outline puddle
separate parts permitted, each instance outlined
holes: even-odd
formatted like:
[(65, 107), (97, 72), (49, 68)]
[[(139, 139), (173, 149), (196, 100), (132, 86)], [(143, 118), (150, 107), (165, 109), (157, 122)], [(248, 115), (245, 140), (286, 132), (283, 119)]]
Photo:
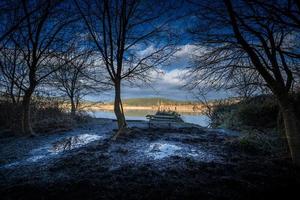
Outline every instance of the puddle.
[(63, 152), (61, 151), (71, 150), (82, 146), (94, 141), (98, 140), (102, 138), (102, 136), (90, 134), (80, 134), (82, 135), (67, 137), (59, 141), (54, 143), (51, 149), (49, 149), (49, 152), (56, 153)]

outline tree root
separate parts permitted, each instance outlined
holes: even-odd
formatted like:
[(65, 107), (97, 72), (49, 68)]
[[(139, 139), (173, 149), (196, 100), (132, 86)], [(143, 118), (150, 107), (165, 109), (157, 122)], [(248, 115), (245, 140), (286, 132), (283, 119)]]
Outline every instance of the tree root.
[(124, 128), (120, 128), (116, 133), (111, 139), (111, 140), (115, 141), (120, 135), (127, 134), (129, 134), (133, 131), (131, 129), (127, 127), (122, 127)]

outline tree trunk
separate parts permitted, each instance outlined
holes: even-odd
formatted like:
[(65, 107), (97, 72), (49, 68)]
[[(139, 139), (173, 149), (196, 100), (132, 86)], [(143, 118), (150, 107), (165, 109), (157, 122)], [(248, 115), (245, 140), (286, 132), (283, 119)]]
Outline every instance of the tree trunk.
[(71, 98), (71, 116), (73, 116), (73, 118), (76, 114), (76, 106), (73, 98)]
[(300, 166), (300, 121), (296, 114), (296, 110), (295, 106), (290, 103), (287, 104), (289, 105), (280, 105), (283, 118), (285, 130), (285, 133), (287, 140), (291, 156), (293, 161), (296, 165)]
[(30, 109), (30, 105), (31, 97), (32, 93), (30, 92), (26, 92), (23, 98), (22, 105), (22, 133), (26, 135), (30, 135), (30, 136), (34, 135), (34, 133), (31, 126)]
[(127, 126), (126, 122), (123, 108), (122, 104), (121, 95), (121, 86), (120, 82), (116, 82), (115, 85), (115, 97), (114, 106), (114, 110), (117, 120), (118, 125), (118, 129), (119, 129), (115, 136), (114, 135), (113, 139), (116, 139)]
[(115, 97), (114, 106), (114, 110), (117, 120), (118, 125), (118, 129), (121, 129), (126, 127), (126, 122), (123, 108), (122, 104), (121, 95), (121, 87), (120, 82), (117, 82), (115, 85)]
[(15, 106), (16, 102), (15, 97), (13, 89), (13, 85), (12, 83), (10, 90), (10, 97), (12, 101), (12, 102)]

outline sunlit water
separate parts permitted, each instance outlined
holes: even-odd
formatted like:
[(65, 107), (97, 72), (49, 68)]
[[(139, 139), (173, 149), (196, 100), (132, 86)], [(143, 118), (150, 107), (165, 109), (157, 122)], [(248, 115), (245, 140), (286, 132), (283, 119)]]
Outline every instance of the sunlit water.
[[(207, 116), (197, 113), (188, 113), (182, 112), (181, 114), (180, 112), (182, 119), (186, 122), (196, 124), (206, 127), (209, 125), (209, 120)], [(131, 120), (147, 120), (146, 117), (146, 115), (151, 114), (155, 114), (156, 111), (150, 110), (129, 110), (125, 112), (126, 118), (126, 119)], [(103, 118), (116, 119), (115, 114), (111, 111), (106, 111), (102, 110), (104, 111), (94, 111), (89, 113), (94, 117)]]

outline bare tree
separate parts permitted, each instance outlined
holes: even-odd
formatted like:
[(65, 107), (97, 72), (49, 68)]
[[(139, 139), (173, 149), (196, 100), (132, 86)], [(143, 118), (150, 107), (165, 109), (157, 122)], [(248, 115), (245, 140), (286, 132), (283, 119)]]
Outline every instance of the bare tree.
[[(203, 2), (198, 4), (201, 8), (197, 15), (199, 18), (197, 27), (192, 31), (205, 51), (202, 55), (197, 57), (198, 60), (195, 68), (190, 70), (198, 74), (193, 76), (195, 85), (205, 82), (215, 86), (219, 86), (231, 84), (234, 77), (240, 76), (240, 70), (250, 70), (258, 74), (260, 79), (264, 82), (277, 99), (283, 116), (285, 126), (285, 130), (292, 158), (296, 164), (300, 164), (300, 120), (296, 113), (296, 104), (291, 94), (293, 91), (293, 85), (297, 83), (295, 72), (299, 65), (299, 60), (292, 56), (288, 56), (285, 52), (298, 52), (298, 45), (292, 45), (298, 41), (294, 39), (295, 31), (294, 27), (281, 23), (271, 17), (274, 14), (267, 11), (259, 2), (240, 0), (233, 3), (229, 0), (222, 0), (211, 2)], [(285, 3), (294, 3), (287, 0)]]
[(22, 5), (24, 4), (28, 4), (28, 0), (2, 0), (0, 3), (0, 42), (2, 42), (8, 39), (10, 34), (11, 34), (19, 28), (23, 26), (23, 24), (27, 19), (31, 15), (32, 15), (40, 9), (42, 5), (42, 1), (39, 3), (37, 0), (37, 6), (31, 8), (26, 12), (22, 12)]
[[(77, 45), (73, 50), (69, 52), (68, 51), (64, 58), (72, 61), (65, 65), (58, 70), (53, 73), (53, 75), (49, 77), (51, 86), (58, 90), (57, 93), (67, 97), (71, 104), (71, 115), (75, 116), (81, 101), (85, 96), (91, 94), (99, 92), (105, 90), (108, 86), (104, 80), (100, 80), (96, 79), (101, 76), (99, 68), (96, 64), (95, 55), (94, 57), (93, 51), (83, 49), (82, 51)], [(73, 58), (76, 57), (76, 59)]]
[[(21, 52), (21, 56), (24, 61), (27, 76), (20, 87), (23, 93), (22, 102), (23, 109), (22, 118), (22, 133), (32, 135), (33, 133), (30, 120), (30, 105), (31, 97), (37, 87), (43, 80), (54, 72), (54, 71), (59, 69), (58, 62), (65, 59), (60, 55), (64, 52), (68, 51), (68, 46), (64, 44), (68, 36), (65, 27), (75, 21), (72, 17), (64, 12), (64, 7), (60, 1), (48, 1), (22, 1), (22, 12), (24, 12), (27, 17), (22, 27), (20, 27), (9, 35), (9, 42), (5, 45), (9, 47), (12, 45), (17, 47)], [(29, 15), (30, 10), (34, 10), (38, 7), (37, 11)], [(52, 66), (58, 66), (54, 70)]]
[(210, 120), (211, 121), (213, 114), (214, 104), (213, 106), (212, 102), (207, 99), (207, 93), (202, 91), (200, 88), (194, 95), (194, 97), (201, 105), (201, 107), (199, 108), (196, 106), (194, 106), (194, 110), (198, 110), (202, 111), (204, 115), (208, 117)]
[(149, 75), (149, 71), (160, 65), (168, 59), (174, 51), (174, 38), (168, 28), (170, 18), (167, 17), (171, 10), (170, 4), (166, 2), (152, 1), (141, 1), (137, 0), (129, 1), (111, 0), (113, 1), (103, 0), (86, 1), (84, 0), (73, 0), (82, 16), (88, 30), (90, 36), (100, 54), (102, 62), (106, 69), (110, 79), (114, 86), (115, 93), (114, 106), (114, 110), (117, 120), (119, 129), (126, 128), (126, 124), (121, 97), (121, 85), (122, 80), (130, 80), (140, 79), (145, 81)]
[(25, 78), (27, 74), (24, 66), (25, 64), (23, 59), (21, 56), (21, 52), (19, 48), (15, 45), (10, 48), (2, 48), (0, 51), (0, 85), (1, 91), (0, 91), (4, 96), (8, 96), (11, 100), (12, 103), (15, 104), (19, 103), (23, 94), (23, 92), (20, 87), (22, 85)]
[(263, 16), (259, 16), (264, 19), (268, 19), (276, 22), (276, 23), (291, 27), (298, 29), (300, 28), (300, 1), (298, 0), (284, 0), (286, 1), (274, 0), (267, 1), (259, 0), (252, 0), (252, 3), (254, 3), (257, 5), (259, 5), (260, 9), (261, 9), (265, 11), (270, 14)]
[(236, 75), (232, 76), (232, 81), (226, 87), (226, 89), (231, 90), (241, 98), (241, 99), (246, 100), (256, 95), (261, 94), (269, 93), (269, 89), (261, 78), (259, 74), (254, 70), (250, 70), (250, 71), (241, 69), (243, 70), (236, 69)]

